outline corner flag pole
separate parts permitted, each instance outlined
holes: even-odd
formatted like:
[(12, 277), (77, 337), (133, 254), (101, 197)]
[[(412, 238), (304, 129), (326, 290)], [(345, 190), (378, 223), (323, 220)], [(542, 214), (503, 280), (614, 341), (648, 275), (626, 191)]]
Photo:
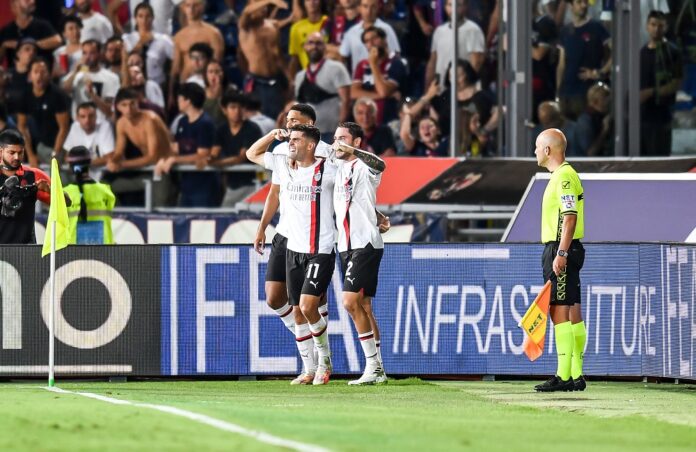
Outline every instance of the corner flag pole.
[(55, 354), (54, 347), (54, 340), (55, 334), (54, 330), (55, 308), (55, 270), (56, 264), (55, 260), (56, 248), (56, 225), (57, 221), (53, 219), (53, 224), (51, 230), (52, 238), (51, 242), (50, 263), (50, 303), (49, 326), (49, 366), (48, 387), (55, 387), (54, 368), (54, 358)]

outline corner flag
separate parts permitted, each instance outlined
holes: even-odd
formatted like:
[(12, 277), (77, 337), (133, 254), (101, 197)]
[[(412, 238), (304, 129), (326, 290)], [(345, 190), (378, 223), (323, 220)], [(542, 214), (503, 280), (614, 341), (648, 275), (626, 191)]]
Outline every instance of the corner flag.
[(51, 253), (51, 243), (53, 240), (53, 229), (55, 226), (55, 249), (56, 251), (66, 247), (68, 243), (69, 219), (58, 166), (56, 159), (52, 159), (51, 174), (50, 207), (42, 251), (42, 258)]
[(531, 361), (534, 361), (542, 355), (544, 347), (551, 293), (551, 281), (547, 281), (543, 288), (520, 321), (518, 325), (524, 330), (525, 334), (524, 345), (524, 352)]

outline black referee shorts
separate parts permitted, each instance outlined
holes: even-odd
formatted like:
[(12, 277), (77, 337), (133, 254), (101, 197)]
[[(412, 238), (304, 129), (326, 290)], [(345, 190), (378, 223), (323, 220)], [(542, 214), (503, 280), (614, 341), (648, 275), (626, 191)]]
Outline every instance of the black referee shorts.
[(550, 242), (546, 243), (542, 256), (542, 264), (544, 281), (551, 280), (552, 284), (551, 305), (564, 305), (571, 306), (576, 303), (581, 303), (581, 290), (580, 271), (583, 267), (585, 256), (585, 249), (579, 240), (573, 240), (568, 251), (569, 254), (565, 271), (556, 276), (553, 270), (553, 262), (556, 256), (558, 249), (558, 242)]
[(265, 277), (265, 282), (279, 282), (286, 283), (286, 262), (287, 238), (277, 232), (272, 241), (272, 247), (267, 266)]

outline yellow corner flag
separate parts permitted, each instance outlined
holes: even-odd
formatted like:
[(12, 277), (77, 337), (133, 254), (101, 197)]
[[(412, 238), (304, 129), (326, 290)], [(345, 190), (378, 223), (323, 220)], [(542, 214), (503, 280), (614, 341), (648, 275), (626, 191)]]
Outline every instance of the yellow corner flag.
[(519, 325), (525, 332), (524, 346), (524, 351), (530, 361), (534, 361), (541, 356), (543, 352), (547, 327), (547, 321), (551, 295), (551, 281), (547, 281), (543, 288), (520, 321)]
[(46, 230), (42, 252), (42, 257), (51, 253), (51, 244), (53, 236), (53, 228), (55, 223), (56, 231), (55, 238), (56, 236), (55, 249), (56, 251), (66, 247), (68, 243), (69, 219), (61, 180), (57, 160), (52, 158), (51, 173), (50, 206)]

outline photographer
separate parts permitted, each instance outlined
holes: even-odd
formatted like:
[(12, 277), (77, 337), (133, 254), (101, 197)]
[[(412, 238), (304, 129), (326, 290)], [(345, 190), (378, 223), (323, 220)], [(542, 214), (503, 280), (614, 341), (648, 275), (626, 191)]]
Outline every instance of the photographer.
[(84, 146), (75, 146), (68, 151), (66, 161), (70, 166), (75, 182), (64, 187), (64, 191), (73, 203), (68, 208), (70, 224), (69, 235), (69, 244), (113, 244), (113, 237), (111, 223), (111, 216), (116, 199), (109, 185), (94, 180), (90, 175), (91, 152)]
[(0, 150), (2, 161), (0, 180), (0, 244), (36, 244), (34, 229), (35, 207), (37, 199), (48, 205), (50, 201), (50, 179), (45, 173), (38, 169), (22, 166), (25, 150), (25, 141), (21, 133), (13, 129), (8, 129), (0, 132)]

